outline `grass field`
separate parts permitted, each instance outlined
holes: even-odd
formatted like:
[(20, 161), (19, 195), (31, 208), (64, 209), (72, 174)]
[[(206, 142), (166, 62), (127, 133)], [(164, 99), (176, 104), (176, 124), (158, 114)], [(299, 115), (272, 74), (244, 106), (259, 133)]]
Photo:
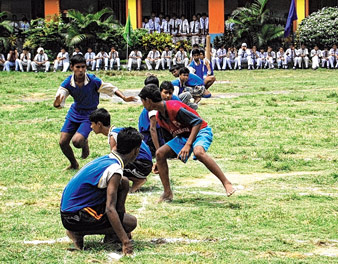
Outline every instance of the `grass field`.
[[(338, 116), (338, 71), (320, 70), (316, 71), (306, 70), (244, 71), (216, 72), (217, 82), (211, 89), (214, 97), (201, 102), (198, 112), (213, 127), (214, 141), (209, 151), (239, 191), (230, 198), (226, 197), (220, 182), (200, 163), (190, 160), (186, 165), (176, 160), (169, 161), (171, 180), (174, 191), (173, 203), (156, 204), (163, 187), (158, 176), (151, 174), (141, 192), (128, 196), (127, 211), (138, 217), (138, 226), (133, 234), (135, 253), (133, 257), (124, 257), (119, 260), (124, 263), (338, 263)], [(65, 109), (58, 110), (51, 107), (58, 86), (69, 73), (0, 73), (0, 159), (1, 163), (0, 180), (0, 263), (104, 263), (117, 261), (108, 254), (118, 250), (118, 246), (101, 244), (102, 236), (88, 236), (85, 240), (86, 251), (71, 251), (72, 244), (64, 239), (65, 231), (60, 221), (59, 204), (63, 189), (75, 171), (62, 171), (68, 164), (58, 145), (59, 132), (72, 99), (68, 98)], [(105, 99), (99, 104), (111, 112), (113, 123), (117, 126), (136, 126), (142, 107), (139, 103), (120, 103)], [(111, 82), (127, 93), (133, 93), (141, 88), (147, 72), (122, 72), (117, 75), (101, 73), (97, 75), (107, 82)], [(91, 133), (89, 139), (91, 154), (86, 160), (79, 160), (80, 167), (97, 157), (108, 153), (108, 146), (104, 137)], [(159, 72), (160, 81), (171, 79), (169, 73)], [(81, 153), (76, 149), (75, 153), (78, 158)]]

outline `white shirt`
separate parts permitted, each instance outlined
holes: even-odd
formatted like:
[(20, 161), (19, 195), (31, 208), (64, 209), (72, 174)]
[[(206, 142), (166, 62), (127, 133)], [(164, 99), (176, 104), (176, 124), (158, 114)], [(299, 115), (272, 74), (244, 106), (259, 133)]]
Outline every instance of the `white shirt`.
[(100, 52), (96, 55), (96, 57), (97, 59), (108, 58), (108, 55), (105, 51), (104, 53)]
[[(132, 51), (129, 56), (130, 57), (138, 57), (142, 58), (142, 53), (139, 51), (138, 50), (136, 55), (135, 51)], [(136, 58), (131, 58), (134, 59)]]
[(221, 48), (217, 50), (217, 57), (221, 58), (220, 57), (223, 56), (222, 58), (224, 58), (227, 52), (226, 49), (221, 49)]
[(331, 56), (338, 55), (338, 49), (334, 50), (332, 47), (329, 52), (329, 53)]
[(63, 62), (69, 62), (69, 56), (68, 52), (62, 53), (63, 52), (59, 52), (57, 56), (57, 58), (63, 58), (65, 59), (61, 61)]
[(155, 51), (155, 53), (151, 50), (148, 54), (147, 58), (155, 59), (159, 59), (161, 56), (159, 51)]
[(191, 21), (190, 24), (190, 32), (193, 34), (198, 34), (199, 32), (200, 27), (200, 23), (196, 20), (197, 21)]
[(184, 50), (183, 52), (179, 51), (175, 54), (175, 55), (174, 57), (178, 60), (176, 61), (181, 61), (185, 59), (186, 57), (187, 59), (187, 54)]
[(284, 50), (283, 52), (278, 51), (277, 54), (277, 58), (284, 58), (285, 54)]
[(168, 50), (170, 51), (163, 51), (161, 56), (164, 60), (166, 57), (170, 57), (171, 60), (172, 56), (172, 51)]
[(20, 55), (20, 60), (24, 62), (28, 62), (26, 61), (31, 60), (31, 53), (26, 53), (28, 54), (22, 53)]
[(115, 61), (116, 58), (120, 58), (119, 57), (118, 51), (113, 51), (115, 52), (109, 52), (109, 57), (110, 59), (114, 59)]
[(81, 52), (73, 52), (72, 56), (78, 55), (82, 55), (84, 54), (80, 51)]
[(204, 20), (201, 16), (200, 21), (200, 27), (203, 34), (205, 30), (205, 33), (209, 28), (209, 19), (207, 16)]
[(285, 53), (288, 57), (292, 58), (292, 59), (296, 57), (297, 55), (296, 49), (292, 50), (291, 48), (288, 48)]
[(181, 20), (177, 18), (178, 19), (172, 19), (174, 18), (170, 19), (169, 23), (171, 27), (172, 32), (170, 33), (175, 34), (177, 34), (179, 29), (179, 27), (182, 22)]
[(321, 57), (322, 52), (318, 49), (318, 50), (313, 49), (312, 51), (311, 49), (311, 57), (318, 56), (316, 57)]
[(48, 57), (46, 53), (42, 53), (44, 54), (36, 54), (35, 58), (34, 59), (34, 60), (39, 62), (48, 61)]
[(249, 49), (243, 50), (241, 47), (238, 51), (238, 57), (247, 58), (245, 57), (250, 56), (251, 53)]
[(170, 33), (170, 25), (169, 21), (163, 20), (163, 22), (161, 26), (161, 30), (165, 33)]
[(94, 52), (89, 53), (88, 51), (85, 55), (85, 59), (87, 60), (91, 60), (95, 58), (96, 56)]
[(185, 35), (189, 33), (189, 23), (187, 19), (186, 19), (183, 21), (182, 22), (179, 27), (179, 33), (183, 35)]
[(328, 58), (329, 55), (329, 51), (327, 50), (323, 50), (321, 53), (321, 57), (326, 58)]
[(306, 48), (304, 49), (299, 49), (298, 52), (299, 55), (303, 55), (308, 56), (309, 54), (308, 49)]

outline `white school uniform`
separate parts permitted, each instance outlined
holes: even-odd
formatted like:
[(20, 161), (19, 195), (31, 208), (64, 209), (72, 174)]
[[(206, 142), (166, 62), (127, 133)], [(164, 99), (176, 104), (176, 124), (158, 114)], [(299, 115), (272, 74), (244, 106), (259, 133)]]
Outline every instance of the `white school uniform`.
[[(216, 63), (218, 71), (219, 70), (225, 70), (226, 68), (226, 56), (227, 52), (225, 48), (223, 49), (221, 48), (217, 50), (217, 58)], [(222, 62), (222, 66), (221, 68), (221, 64)]]
[(201, 17), (200, 20), (201, 37), (201, 43), (204, 47), (205, 45), (206, 35), (208, 34), (209, 30), (209, 19), (207, 16), (204, 20), (203, 17)]
[(200, 28), (200, 24), (197, 20), (195, 21), (191, 21), (190, 24), (190, 32), (192, 36), (191, 35), (191, 39), (192, 45), (197, 44), (199, 44), (199, 38)]
[[(139, 51), (138, 50), (136, 54), (135, 51), (132, 51), (129, 56), (128, 63), (128, 70), (131, 71), (132, 67), (132, 66), (136, 64), (137, 65), (137, 69), (140, 70), (141, 64), (142, 53)], [(131, 57), (140, 57), (138, 58), (129, 58)]]
[(184, 19), (181, 23), (179, 27), (180, 40), (185, 41), (187, 40), (187, 36), (189, 33), (190, 32), (189, 27), (189, 23), (187, 19)]
[[(46, 53), (41, 54), (39, 53), (34, 57), (34, 61), (31, 63), (32, 69), (33, 71), (37, 71), (37, 68), (44, 67), (45, 67), (45, 72), (47, 72), (49, 71), (50, 63), (48, 60), (48, 57)], [(45, 63), (38, 65), (35, 61), (41, 62), (45, 61)]]
[(173, 60), (173, 64), (176, 65), (178, 64), (183, 65), (186, 67), (188, 66), (189, 60), (187, 56), (187, 55), (186, 51), (180, 52), (182, 51), (178, 51), (175, 55)]
[(155, 70), (158, 70), (161, 62), (161, 57), (160, 52), (156, 50), (154, 53), (152, 49), (148, 54), (146, 60), (145, 58), (145, 62), (147, 66), (148, 70), (152, 70), (152, 64), (156, 65), (155, 66)]
[[(309, 60), (309, 56), (308, 58), (309, 53), (307, 48), (303, 49), (298, 49), (297, 54), (298, 52), (297, 61), (299, 67), (300, 69), (303, 61), (305, 65), (305, 68), (308, 68)], [(302, 55), (304, 56), (301, 56)]]
[(171, 67), (172, 59), (172, 51), (165, 51), (165, 49), (162, 53), (161, 58), (162, 68), (165, 69), (165, 65), (166, 63), (170, 71)]
[(335, 49), (331, 48), (329, 52), (329, 61), (331, 68), (333, 68), (338, 65), (338, 61), (337, 59), (338, 53), (338, 49)]
[(18, 60), (19, 67), (22, 72), (24, 71), (23, 66), (26, 66), (27, 68), (27, 72), (31, 71), (30, 70), (31, 64), (31, 53), (28, 52), (27, 54), (22, 53), (20, 54), (20, 58)]
[(87, 68), (90, 66), (91, 66), (91, 70), (94, 71), (95, 69), (96, 63), (96, 59), (95, 61), (96, 54), (93, 52), (89, 53), (88, 51), (85, 55), (86, 62)]
[(171, 30), (171, 33), (173, 37), (173, 42), (175, 43), (180, 39), (177, 37), (177, 33), (178, 35), (180, 25), (182, 22), (179, 18), (175, 19), (171, 18), (169, 22)]
[(163, 20), (162, 24), (161, 25), (161, 30), (163, 33), (170, 34), (170, 25), (169, 21)]
[(109, 53), (110, 65), (109, 69), (112, 70), (113, 70), (114, 64), (115, 62), (117, 65), (118, 70), (120, 70), (120, 60), (118, 51), (114, 50), (116, 51), (112, 52), (110, 51)]
[(269, 52), (266, 52), (266, 59), (265, 68), (274, 69), (274, 62), (276, 55), (277, 54), (273, 51)]
[(324, 68), (326, 64), (327, 69), (328, 68), (330, 67), (329, 64), (329, 51), (327, 50), (323, 50), (321, 53), (322, 67)]
[(108, 70), (108, 65), (109, 57), (107, 53), (105, 51), (104, 53), (100, 52), (96, 55), (96, 71), (98, 71), (99, 70), (101, 65), (104, 64), (104, 70)]
[(319, 50), (312, 49), (310, 54), (312, 61), (312, 69), (317, 69), (319, 68), (320, 60), (322, 52), (318, 49)]
[(284, 51), (282, 52), (278, 51), (277, 54), (277, 64), (278, 68), (284, 67), (285, 68), (287, 64), (287, 62), (286, 55)]
[(293, 67), (296, 67), (297, 62), (298, 64), (297, 54), (297, 50), (295, 49), (288, 48), (285, 53), (286, 57), (287, 63), (291, 62), (293, 65)]
[(63, 52), (59, 52), (57, 56), (57, 58), (64, 58), (64, 59), (59, 61), (56, 59), (54, 62), (54, 71), (56, 71), (60, 68), (62, 68), (62, 72), (66, 72), (68, 69), (70, 64), (69, 61), (69, 56), (68, 52), (62, 53)]

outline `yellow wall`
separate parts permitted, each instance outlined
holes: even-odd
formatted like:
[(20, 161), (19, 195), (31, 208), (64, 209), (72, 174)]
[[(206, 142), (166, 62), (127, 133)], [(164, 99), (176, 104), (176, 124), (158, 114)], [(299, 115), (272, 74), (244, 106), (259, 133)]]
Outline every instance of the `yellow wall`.
[(306, 0), (296, 0), (296, 6), (297, 14), (298, 18), (297, 23), (299, 25), (303, 19), (304, 19), (306, 14), (305, 15)]
[(137, 27), (137, 0), (127, 0), (127, 10), (129, 9), (130, 14), (131, 22), (133, 29), (136, 29)]

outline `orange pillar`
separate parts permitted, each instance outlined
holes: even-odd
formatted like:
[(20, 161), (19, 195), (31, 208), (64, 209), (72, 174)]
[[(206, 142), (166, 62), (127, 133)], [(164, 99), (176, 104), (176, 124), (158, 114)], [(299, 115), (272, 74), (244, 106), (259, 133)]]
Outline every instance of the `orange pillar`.
[(45, 12), (45, 18), (47, 19), (51, 19), (53, 16), (61, 14), (60, 13), (60, 0), (44, 0)]
[(224, 4), (225, 0), (209, 0), (209, 33), (212, 34), (217, 34), (224, 33), (224, 21), (225, 23), (224, 16)]
[(137, 28), (142, 28), (142, 0), (137, 0)]

